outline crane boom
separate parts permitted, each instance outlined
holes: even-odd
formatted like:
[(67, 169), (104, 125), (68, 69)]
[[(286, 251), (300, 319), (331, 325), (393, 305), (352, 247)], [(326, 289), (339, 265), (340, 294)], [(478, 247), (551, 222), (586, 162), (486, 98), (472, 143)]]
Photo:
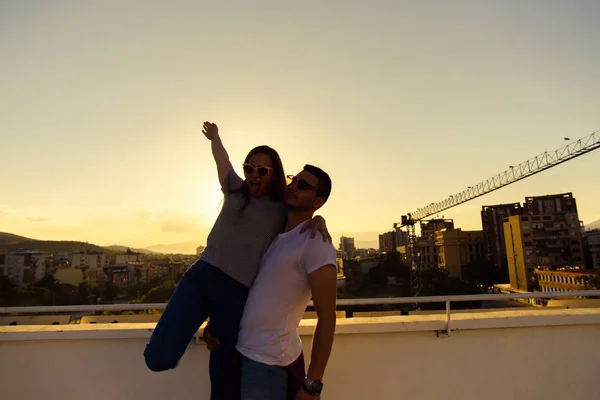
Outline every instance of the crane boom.
[(600, 130), (569, 144), (555, 151), (542, 153), (515, 166), (511, 166), (506, 170), (486, 180), (481, 182), (443, 200), (418, 209), (410, 214), (414, 221), (418, 221), (486, 194), (548, 169), (572, 159), (600, 148)]

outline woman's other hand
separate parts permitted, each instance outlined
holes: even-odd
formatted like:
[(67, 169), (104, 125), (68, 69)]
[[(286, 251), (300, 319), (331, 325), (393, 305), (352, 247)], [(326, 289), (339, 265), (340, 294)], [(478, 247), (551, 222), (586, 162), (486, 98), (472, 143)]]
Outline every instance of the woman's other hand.
[(314, 216), (313, 218), (305, 223), (300, 231), (300, 235), (310, 229), (311, 229), (311, 238), (315, 238), (317, 232), (321, 232), (324, 242), (328, 240), (332, 244), (332, 239), (327, 229), (325, 219), (321, 216)]

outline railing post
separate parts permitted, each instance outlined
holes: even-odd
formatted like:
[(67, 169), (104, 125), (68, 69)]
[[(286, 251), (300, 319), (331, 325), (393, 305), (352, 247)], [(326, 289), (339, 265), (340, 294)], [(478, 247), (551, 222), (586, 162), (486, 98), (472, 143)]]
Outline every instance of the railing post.
[(449, 337), (451, 334), (451, 300), (447, 299), (445, 302), (446, 306), (446, 329), (444, 330), (438, 330), (436, 333), (437, 337)]
[(451, 330), (451, 304), (450, 300), (447, 300), (446, 303), (446, 307), (447, 325), (447, 335), (450, 336)]

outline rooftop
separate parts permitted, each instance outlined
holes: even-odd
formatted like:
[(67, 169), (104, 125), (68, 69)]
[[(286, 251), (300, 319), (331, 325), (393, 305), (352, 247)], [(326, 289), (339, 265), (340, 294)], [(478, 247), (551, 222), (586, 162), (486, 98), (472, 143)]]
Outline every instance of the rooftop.
[[(596, 382), (596, 366), (600, 351), (597, 340), (600, 334), (600, 308), (521, 308), (520, 309), (476, 312), (458, 312), (433, 314), (339, 319), (333, 350), (326, 372), (324, 394), (328, 399), (442, 399), (473, 400), (482, 398), (494, 400), (517, 399), (600, 399), (600, 387)], [(145, 367), (142, 352), (155, 323), (129, 323), (101, 324), (91, 325), (35, 326), (0, 326), (0, 366), (3, 398), (61, 400), (66, 398), (163, 400), (167, 398), (203, 400), (209, 398), (208, 352), (201, 342), (193, 339), (177, 370), (154, 374)], [(303, 320), (299, 329), (307, 360), (310, 356), (310, 336), (314, 330), (316, 319)], [(366, 303), (383, 299), (362, 299)]]

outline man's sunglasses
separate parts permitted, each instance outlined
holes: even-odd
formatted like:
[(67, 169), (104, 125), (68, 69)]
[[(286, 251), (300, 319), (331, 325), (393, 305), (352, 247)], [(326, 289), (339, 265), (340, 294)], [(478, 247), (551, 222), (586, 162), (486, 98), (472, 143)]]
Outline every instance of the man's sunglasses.
[(303, 190), (313, 189), (318, 193), (316, 194), (320, 194), (320, 193), (319, 189), (305, 181), (304, 179), (298, 178), (292, 175), (288, 175), (287, 177), (289, 181), (288, 185), (292, 185), (292, 184), (296, 183), (298, 190), (305, 191)]
[(243, 166), (244, 173), (247, 175), (251, 175), (256, 171), (258, 175), (262, 177), (266, 176), (269, 172), (273, 170), (273, 168), (272, 167), (262, 166), (254, 166), (253, 164), (245, 163)]

